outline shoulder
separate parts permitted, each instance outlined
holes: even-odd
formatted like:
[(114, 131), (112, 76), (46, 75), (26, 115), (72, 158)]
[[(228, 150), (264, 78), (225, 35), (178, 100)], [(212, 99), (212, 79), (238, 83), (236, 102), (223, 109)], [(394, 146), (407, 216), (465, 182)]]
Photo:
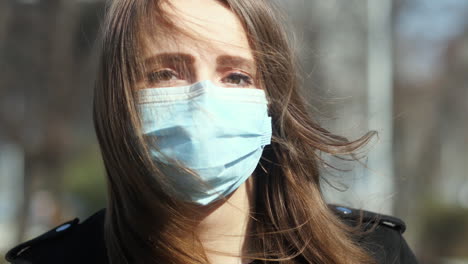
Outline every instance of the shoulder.
[(107, 258), (104, 240), (104, 227), (105, 209), (101, 209), (81, 223), (79, 217), (66, 222), (32, 239), (22, 243), (9, 250), (5, 257), (8, 262), (20, 264), (41, 264), (68, 263), (72, 264), (85, 263), (107, 263)]
[(365, 233), (356, 237), (356, 241), (376, 258), (379, 263), (411, 264), (418, 263), (414, 254), (408, 245), (403, 236), (406, 229), (406, 224), (402, 219), (392, 216), (359, 209), (352, 208), (336, 204), (328, 204), (329, 208), (341, 219), (348, 225), (353, 226), (361, 225), (361, 230)]
[[(98, 263), (103, 264), (108, 263), (104, 239), (104, 229), (105, 208), (97, 212), (82, 222), (77, 218), (66, 222), (32, 239), (18, 245), (8, 251), (6, 255), (6, 260), (11, 263), (21, 264), (66, 263), (72, 264), (79, 263)], [(402, 219), (391, 216), (329, 203), (329, 208), (341, 219), (347, 224), (353, 226), (362, 223), (363, 231), (371, 231), (357, 238), (357, 242), (367, 250), (381, 263), (396, 263), (407, 264), (418, 263), (415, 257), (402, 235), (406, 229), (406, 225)], [(375, 229), (371, 228), (375, 223)]]

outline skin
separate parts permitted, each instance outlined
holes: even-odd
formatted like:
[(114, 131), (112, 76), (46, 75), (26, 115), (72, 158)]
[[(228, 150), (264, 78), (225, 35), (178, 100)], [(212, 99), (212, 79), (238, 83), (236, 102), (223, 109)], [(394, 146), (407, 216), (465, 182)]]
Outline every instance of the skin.
[(147, 70), (145, 78), (145, 88), (152, 88), (189, 85), (202, 80), (210, 80), (220, 87), (251, 88), (256, 88), (256, 79), (255, 72), (256, 68), (251, 50), (245, 32), (238, 19), (232, 12), (217, 1), (211, 0), (170, 0), (171, 6), (165, 4), (163, 8), (177, 25), (193, 34), (198, 39), (192, 39), (176, 33), (161, 33), (164, 37), (147, 39), (148, 56), (144, 57)]
[[(147, 70), (145, 88), (167, 87), (189, 85), (204, 80), (210, 80), (219, 87), (256, 88), (255, 69), (253, 55), (248, 43), (246, 34), (238, 19), (232, 12), (217, 1), (209, 0), (171, 0), (173, 8), (165, 5), (164, 8), (176, 24), (199, 37), (199, 41), (190, 39), (185, 36), (172, 34), (169, 38), (164, 38), (148, 42), (149, 51), (145, 59)], [(227, 202), (221, 200), (204, 207), (202, 206), (195, 208), (200, 214), (197, 218), (199, 223), (195, 230), (202, 242), (210, 262), (214, 264), (232, 264), (249, 263), (249, 260), (243, 260), (238, 257), (225, 256), (210, 252), (210, 250), (219, 251), (234, 255), (239, 255), (248, 249), (248, 240), (243, 237), (248, 231), (248, 216), (253, 204), (253, 177), (251, 177), (228, 197)], [(175, 63), (174, 59), (184, 62), (185, 68)]]

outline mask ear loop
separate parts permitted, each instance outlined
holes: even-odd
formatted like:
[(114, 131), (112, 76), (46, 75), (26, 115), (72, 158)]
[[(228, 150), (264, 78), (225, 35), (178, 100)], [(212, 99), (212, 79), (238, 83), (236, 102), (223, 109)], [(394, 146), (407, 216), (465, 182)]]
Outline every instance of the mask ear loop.
[[(266, 145), (263, 150), (263, 154), (261, 158), (259, 163), (260, 167), (267, 176), (272, 167), (274, 162), (272, 158), (272, 155), (274, 155), (271, 145)], [(264, 162), (268, 162), (268, 163), (265, 167), (263, 163)]]
[(263, 165), (261, 161), (259, 164), (261, 168), (265, 174), (268, 174), (268, 172)]

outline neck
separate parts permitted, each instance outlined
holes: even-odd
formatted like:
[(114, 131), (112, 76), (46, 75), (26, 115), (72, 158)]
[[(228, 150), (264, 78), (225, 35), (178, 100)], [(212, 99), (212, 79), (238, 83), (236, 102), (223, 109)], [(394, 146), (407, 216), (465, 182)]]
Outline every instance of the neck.
[[(251, 177), (228, 197), (227, 201), (220, 201), (205, 208), (206, 212), (197, 227), (196, 232), (202, 243), (210, 263), (215, 264), (221, 263), (226, 264), (234, 264), (249, 263), (248, 259), (244, 261), (239, 257), (248, 246), (248, 239), (245, 238), (248, 231), (249, 215), (253, 202), (253, 177)], [(216, 252), (223, 252), (232, 256), (223, 255)]]

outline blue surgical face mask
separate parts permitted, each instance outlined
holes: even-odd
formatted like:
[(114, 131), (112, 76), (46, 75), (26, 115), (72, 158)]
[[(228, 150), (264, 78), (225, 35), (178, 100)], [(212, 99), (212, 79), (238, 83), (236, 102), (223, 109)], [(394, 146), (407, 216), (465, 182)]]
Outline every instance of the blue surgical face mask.
[(264, 146), (270, 144), (272, 131), (271, 124), (271, 119), (268, 115), (266, 94), (262, 89), (242, 88), (229, 88), (216, 86), (210, 81), (206, 80), (189, 86), (143, 89), (139, 91), (139, 108), (142, 120), (142, 129), (145, 136), (154, 139), (160, 152), (150, 146), (151, 153), (153, 160), (161, 164), (169, 164), (167, 157), (174, 159), (196, 172), (201, 178), (203, 185), (191, 174), (174, 169), (170, 166), (162, 166), (162, 170), (173, 182), (174, 196), (202, 205), (206, 205), (230, 194), (249, 178), (255, 169), (261, 157)]

